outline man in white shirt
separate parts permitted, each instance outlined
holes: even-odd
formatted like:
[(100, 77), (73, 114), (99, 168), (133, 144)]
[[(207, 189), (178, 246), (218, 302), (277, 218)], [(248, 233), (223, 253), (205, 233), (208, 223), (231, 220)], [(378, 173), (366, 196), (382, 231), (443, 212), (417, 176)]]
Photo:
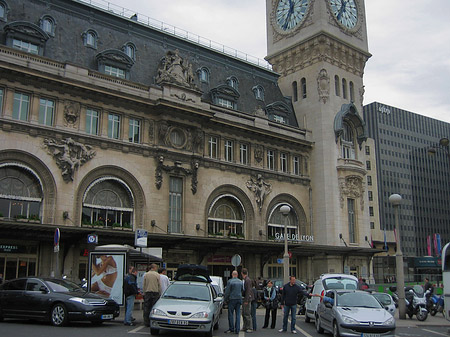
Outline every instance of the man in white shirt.
[(164, 268), (160, 268), (159, 271), (160, 276), (161, 294), (161, 296), (170, 284), (170, 281), (166, 274), (167, 274), (167, 270)]

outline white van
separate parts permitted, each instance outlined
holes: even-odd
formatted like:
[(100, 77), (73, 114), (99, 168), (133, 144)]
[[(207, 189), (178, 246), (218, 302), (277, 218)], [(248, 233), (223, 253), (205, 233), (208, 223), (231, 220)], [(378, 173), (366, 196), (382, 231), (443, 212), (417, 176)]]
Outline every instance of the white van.
[(210, 276), (210, 278), (212, 281), (212, 285), (217, 285), (218, 287), (218, 293), (220, 293), (224, 294), (224, 285), (222, 277), (218, 276)]
[[(355, 276), (347, 274), (322, 274), (319, 279), (315, 281), (312, 289), (310, 294), (320, 295), (324, 295), (327, 290), (336, 289), (357, 289), (358, 280)], [(311, 319), (316, 319), (317, 307), (322, 298), (313, 296), (308, 298), (306, 302), (305, 322), (309, 323)]]

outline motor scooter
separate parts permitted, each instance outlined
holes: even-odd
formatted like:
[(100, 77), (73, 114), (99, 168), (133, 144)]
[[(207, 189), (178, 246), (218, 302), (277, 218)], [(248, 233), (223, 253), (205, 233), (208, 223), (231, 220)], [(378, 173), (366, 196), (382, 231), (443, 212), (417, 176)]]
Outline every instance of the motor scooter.
[[(412, 286), (405, 286), (405, 297), (406, 313), (410, 319), (414, 314), (419, 321), (425, 321), (428, 315), (427, 305), (425, 295), (422, 286), (418, 285)], [(394, 285), (389, 288), (392, 292), (392, 296), (397, 307), (398, 305), (398, 294), (397, 289)]]
[(435, 295), (435, 294), (431, 296), (430, 297), (428, 304), (429, 302), (429, 313), (433, 316), (434, 316), (439, 312), (445, 315), (444, 308), (444, 300), (443, 296)]

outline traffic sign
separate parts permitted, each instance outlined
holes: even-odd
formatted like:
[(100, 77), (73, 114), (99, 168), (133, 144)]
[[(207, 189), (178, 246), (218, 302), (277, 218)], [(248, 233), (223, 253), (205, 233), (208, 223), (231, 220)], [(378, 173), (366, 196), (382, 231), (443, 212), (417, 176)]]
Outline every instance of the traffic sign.
[(147, 242), (148, 235), (148, 231), (143, 229), (136, 229), (135, 236), (135, 246), (140, 247), (147, 247), (148, 243)]
[(97, 244), (98, 242), (98, 235), (94, 234), (88, 234), (87, 241), (90, 244)]
[(232, 257), (231, 261), (233, 266), (236, 267), (240, 265), (241, 261), (241, 256), (237, 254), (236, 254)]
[(54, 240), (54, 246), (59, 246), (60, 236), (60, 232), (59, 228), (57, 228), (55, 229)]
[(292, 256), (292, 252), (289, 251), (288, 254), (288, 255), (291, 260)]

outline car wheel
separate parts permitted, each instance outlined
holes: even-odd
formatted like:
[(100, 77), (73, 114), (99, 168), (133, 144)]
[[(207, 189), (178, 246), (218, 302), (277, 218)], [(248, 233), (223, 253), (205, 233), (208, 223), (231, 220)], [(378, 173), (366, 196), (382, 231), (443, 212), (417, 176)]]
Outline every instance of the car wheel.
[(52, 325), (57, 326), (63, 326), (67, 324), (68, 318), (67, 311), (64, 305), (60, 303), (54, 305), (51, 311), (51, 321)]
[(322, 334), (324, 331), (325, 330), (321, 327), (320, 320), (319, 316), (316, 315), (315, 319), (315, 323), (316, 331), (320, 334)]
[(336, 320), (333, 324), (333, 337), (340, 337), (340, 335), (338, 327)]
[(151, 328), (150, 330), (150, 334), (153, 335), (159, 335), (159, 329), (155, 329)]
[(306, 323), (310, 323), (311, 319), (310, 318), (307, 314), (306, 312), (305, 314), (305, 321)]
[(213, 337), (213, 328), (211, 327), (210, 331), (209, 331), (205, 333), (205, 337)]

